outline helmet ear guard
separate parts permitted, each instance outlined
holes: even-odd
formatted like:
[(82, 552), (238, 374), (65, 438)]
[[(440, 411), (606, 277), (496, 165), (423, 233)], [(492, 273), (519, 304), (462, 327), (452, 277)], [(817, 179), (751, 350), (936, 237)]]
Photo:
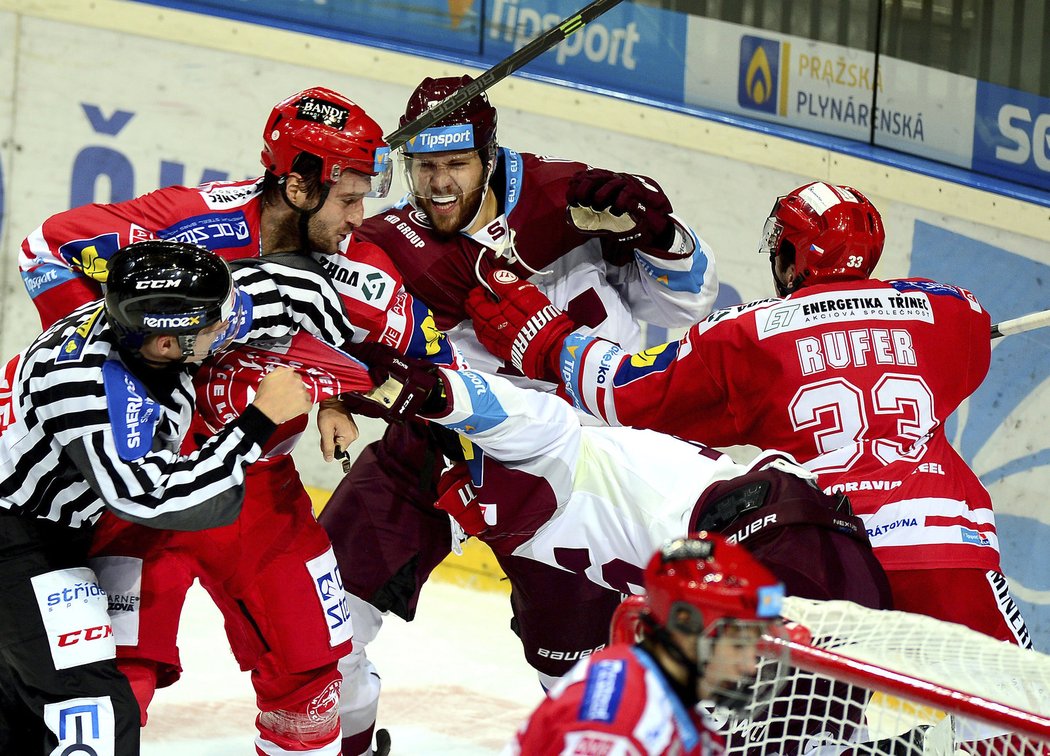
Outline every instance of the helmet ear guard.
[(327, 88), (314, 87), (295, 94), (274, 106), (264, 128), (261, 161), (267, 171), (282, 178), (292, 171), (296, 158), (302, 153), (313, 155), (321, 161), (320, 178), (324, 186), (330, 186), (338, 181), (344, 171), (352, 171), (371, 178), (371, 190), (366, 196), (384, 198), (390, 189), (392, 170), (389, 148), (383, 138), (381, 127), (354, 102)]
[[(777, 199), (765, 223), (759, 249), (760, 253), (769, 255), (778, 292), (784, 296), (806, 285), (865, 279), (870, 276), (881, 256), (885, 235), (880, 214), (873, 204), (860, 192), (850, 187), (816, 182), (801, 187)], [(778, 259), (781, 272), (793, 263), (796, 271), (790, 281), (783, 281), (778, 274)]]

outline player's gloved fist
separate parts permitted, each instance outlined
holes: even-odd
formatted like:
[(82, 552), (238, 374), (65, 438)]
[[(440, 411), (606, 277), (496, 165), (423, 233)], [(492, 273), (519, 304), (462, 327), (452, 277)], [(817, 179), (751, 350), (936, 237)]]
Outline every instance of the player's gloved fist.
[(670, 202), (658, 184), (648, 177), (614, 172), (602, 169), (586, 169), (575, 174), (568, 185), (566, 197), (569, 221), (583, 232), (610, 236), (616, 243), (641, 248), (669, 249), (675, 238), (675, 225), (671, 218), (672, 208)]
[(552, 304), (548, 298), (535, 286), (504, 269), (495, 269), (486, 274), (486, 282), (491, 288), (491, 293), (480, 285), (471, 291), (466, 302), (466, 310), (472, 319), (475, 332), (481, 344), (493, 354), (508, 361), (529, 378), (560, 382), (558, 366), (562, 343), (575, 326), (566, 314)]
[(437, 486), (439, 497), (433, 506), (448, 513), (468, 535), (477, 536), (491, 526), (485, 519), (485, 511), (477, 498), (467, 466), (461, 462), (444, 471), (439, 479)]
[(351, 412), (384, 419), (391, 423), (409, 420), (418, 415), (433, 415), (443, 412), (447, 405), (444, 388), (444, 383), (436, 366), (424, 360), (407, 356), (386, 345), (374, 342), (353, 345), (352, 355), (368, 365), (370, 376), (377, 387), (362, 395), (343, 395), (347, 407)]

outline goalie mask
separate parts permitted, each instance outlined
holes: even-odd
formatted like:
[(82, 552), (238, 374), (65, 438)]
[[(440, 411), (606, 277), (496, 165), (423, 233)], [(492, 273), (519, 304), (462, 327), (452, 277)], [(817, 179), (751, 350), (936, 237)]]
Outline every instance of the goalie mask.
[(209, 353), (220, 351), (248, 327), (248, 300), (234, 285), (230, 268), (224, 260), (208, 250), (194, 245), (164, 240), (147, 240), (125, 246), (112, 256), (108, 263), (108, 280), (105, 296), (106, 317), (122, 348), (134, 353), (139, 352), (148, 336), (164, 334), (176, 335), (184, 359), (195, 356), (196, 340), (201, 331), (220, 323), (224, 324), (209, 349)]
[[(458, 196), (463, 202), (478, 203), (459, 217), (476, 219), (496, 165), (497, 146), (496, 135), (497, 113), (484, 93), (480, 93), (405, 143), (401, 150), (406, 184), (413, 200), (452, 202)], [(401, 127), (408, 124), (455, 92), (474, 81), (469, 75), (460, 77), (426, 78), (417, 87), (408, 101), (405, 113), (400, 120)], [(473, 153), (481, 160), (481, 171), (470, 173), (469, 162), (474, 160)], [(460, 229), (471, 227), (472, 221), (460, 223)]]
[(679, 691), (690, 706), (701, 700), (711, 701), (717, 706), (738, 710), (750, 702), (757, 666), (757, 646), (762, 635), (779, 632), (779, 614), (784, 591), (783, 585), (742, 547), (728, 542), (720, 535), (700, 531), (692, 537), (671, 541), (652, 557), (645, 572), (647, 610), (641, 614), (642, 634), (664, 649), (673, 660), (687, 670), (687, 680)]
[(389, 150), (378, 124), (357, 104), (330, 89), (314, 87), (295, 94), (276, 105), (267, 120), (263, 135), (264, 146), (261, 156), (262, 163), (268, 172), (282, 178), (294, 169), (296, 159), (304, 152), (321, 160), (321, 180), (323, 185), (330, 186), (338, 181), (341, 174), (347, 170), (371, 177), (371, 189), (366, 197), (385, 197), (390, 189), (392, 170)]
[[(816, 284), (865, 279), (871, 275), (882, 253), (885, 236), (880, 213), (865, 196), (853, 188), (816, 182), (799, 188), (777, 200), (766, 222), (759, 251), (769, 256), (778, 293), (784, 296), (802, 287)], [(790, 281), (782, 280), (790, 264), (796, 266)]]

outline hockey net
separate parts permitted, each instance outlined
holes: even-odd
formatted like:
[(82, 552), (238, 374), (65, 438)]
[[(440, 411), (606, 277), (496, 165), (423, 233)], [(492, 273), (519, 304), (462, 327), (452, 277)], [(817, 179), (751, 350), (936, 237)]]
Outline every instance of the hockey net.
[(737, 755), (796, 754), (823, 756), (862, 754), (889, 754), (902, 756), (971, 754), (992, 755), (1050, 754), (1050, 656), (997, 641), (962, 626), (908, 613), (870, 610), (848, 602), (820, 602), (789, 597), (782, 612), (792, 630), (790, 639), (773, 641), (760, 665), (752, 701), (741, 718), (724, 722), (729, 753)]

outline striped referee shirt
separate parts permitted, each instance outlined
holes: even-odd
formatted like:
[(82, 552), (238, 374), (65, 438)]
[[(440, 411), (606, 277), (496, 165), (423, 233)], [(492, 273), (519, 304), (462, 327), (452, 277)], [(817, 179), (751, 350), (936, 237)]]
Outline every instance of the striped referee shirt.
[[(52, 326), (4, 367), (0, 380), (0, 509), (73, 527), (94, 524), (106, 505), (122, 518), (156, 528), (194, 530), (228, 524), (236, 518), (242, 502), (245, 468), (258, 458), (275, 425), (253, 406), (187, 457), (178, 453), (190, 424), (194, 403), (191, 365), (153, 370), (118, 350), (116, 337), (105, 317), (102, 300), (86, 304)], [(241, 343), (284, 338), (301, 329), (337, 347), (353, 340), (354, 330), (348, 322), (337, 293), (322, 273), (261, 259), (234, 269), (234, 278), (247, 303), (245, 321), (235, 341)]]

